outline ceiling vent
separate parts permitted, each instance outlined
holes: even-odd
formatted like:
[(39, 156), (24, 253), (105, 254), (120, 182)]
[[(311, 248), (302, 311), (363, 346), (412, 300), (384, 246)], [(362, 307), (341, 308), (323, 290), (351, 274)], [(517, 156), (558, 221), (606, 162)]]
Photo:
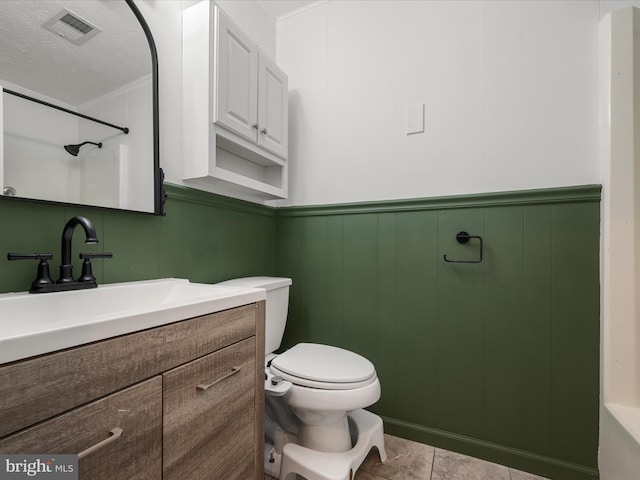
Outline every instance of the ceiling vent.
[(44, 28), (76, 45), (81, 45), (91, 38), (98, 34), (101, 30), (76, 14), (68, 10), (63, 9), (43, 25)]

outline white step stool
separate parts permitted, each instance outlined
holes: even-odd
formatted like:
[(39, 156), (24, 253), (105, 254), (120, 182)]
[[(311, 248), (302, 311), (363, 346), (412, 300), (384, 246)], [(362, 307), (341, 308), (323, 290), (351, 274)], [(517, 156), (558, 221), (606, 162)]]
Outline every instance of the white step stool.
[(387, 458), (384, 443), (383, 423), (380, 417), (363, 409), (359, 409), (350, 413), (349, 417), (355, 425), (358, 433), (355, 446), (347, 452), (331, 453), (320, 452), (292, 443), (286, 444), (283, 449), (280, 476), (280, 480), (295, 480), (295, 474), (301, 475), (308, 480), (352, 480), (356, 471), (365, 459), (372, 447), (377, 447), (381, 461), (385, 462)]

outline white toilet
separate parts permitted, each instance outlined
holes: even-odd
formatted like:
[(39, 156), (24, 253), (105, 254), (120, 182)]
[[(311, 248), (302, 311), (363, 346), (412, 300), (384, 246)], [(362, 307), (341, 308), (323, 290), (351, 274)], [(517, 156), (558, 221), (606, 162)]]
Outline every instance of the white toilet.
[[(265, 432), (269, 437), (269, 430), (282, 429), (279, 439), (273, 440), (274, 445), (266, 444), (267, 451), (265, 467), (271, 476), (280, 476), (278, 465), (283, 451), (282, 465), (293, 472), (303, 475), (310, 480), (334, 478), (344, 478), (339, 474), (329, 477), (323, 470), (315, 474), (314, 461), (320, 461), (318, 468), (325, 470), (327, 454), (333, 454), (336, 465), (342, 463), (354, 473), (373, 445), (377, 447), (383, 462), (386, 458), (381, 419), (362, 408), (370, 406), (380, 398), (381, 388), (373, 364), (365, 358), (353, 352), (328, 345), (301, 343), (278, 355), (272, 353), (280, 347), (287, 319), (290, 279), (275, 277), (246, 277), (219, 283), (223, 285), (266, 289), (265, 387), (268, 406), (283, 426), (268, 427), (273, 418), (268, 418)], [(287, 406), (295, 413), (296, 421), (286, 417)], [(292, 458), (285, 459), (288, 448)], [(285, 447), (277, 444), (294, 443)], [(283, 480), (288, 472), (284, 472)]]

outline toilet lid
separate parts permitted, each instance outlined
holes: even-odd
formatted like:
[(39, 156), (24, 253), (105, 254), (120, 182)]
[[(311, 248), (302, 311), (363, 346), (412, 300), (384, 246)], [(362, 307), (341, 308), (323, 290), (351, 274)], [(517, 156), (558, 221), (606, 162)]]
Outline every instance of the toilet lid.
[(274, 358), (271, 364), (272, 371), (295, 384), (319, 388), (338, 389), (350, 389), (368, 385), (376, 376), (375, 368), (369, 360), (353, 352), (336, 347), (326, 345), (306, 343), (300, 343)]

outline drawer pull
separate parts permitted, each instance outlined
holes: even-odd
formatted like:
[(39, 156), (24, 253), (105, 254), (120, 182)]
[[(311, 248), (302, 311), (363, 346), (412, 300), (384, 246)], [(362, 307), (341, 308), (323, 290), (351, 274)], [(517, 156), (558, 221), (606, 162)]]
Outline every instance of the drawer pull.
[(229, 373), (209, 384), (205, 385), (206, 384), (200, 384), (196, 386), (197, 390), (204, 391), (205, 391), (217, 384), (238, 373), (241, 369), (241, 367), (232, 367), (232, 371)]
[(108, 438), (78, 453), (78, 459), (81, 459), (89, 455), (111, 443), (115, 441), (120, 438), (123, 432), (122, 428), (117, 427), (110, 430), (111, 436)]

